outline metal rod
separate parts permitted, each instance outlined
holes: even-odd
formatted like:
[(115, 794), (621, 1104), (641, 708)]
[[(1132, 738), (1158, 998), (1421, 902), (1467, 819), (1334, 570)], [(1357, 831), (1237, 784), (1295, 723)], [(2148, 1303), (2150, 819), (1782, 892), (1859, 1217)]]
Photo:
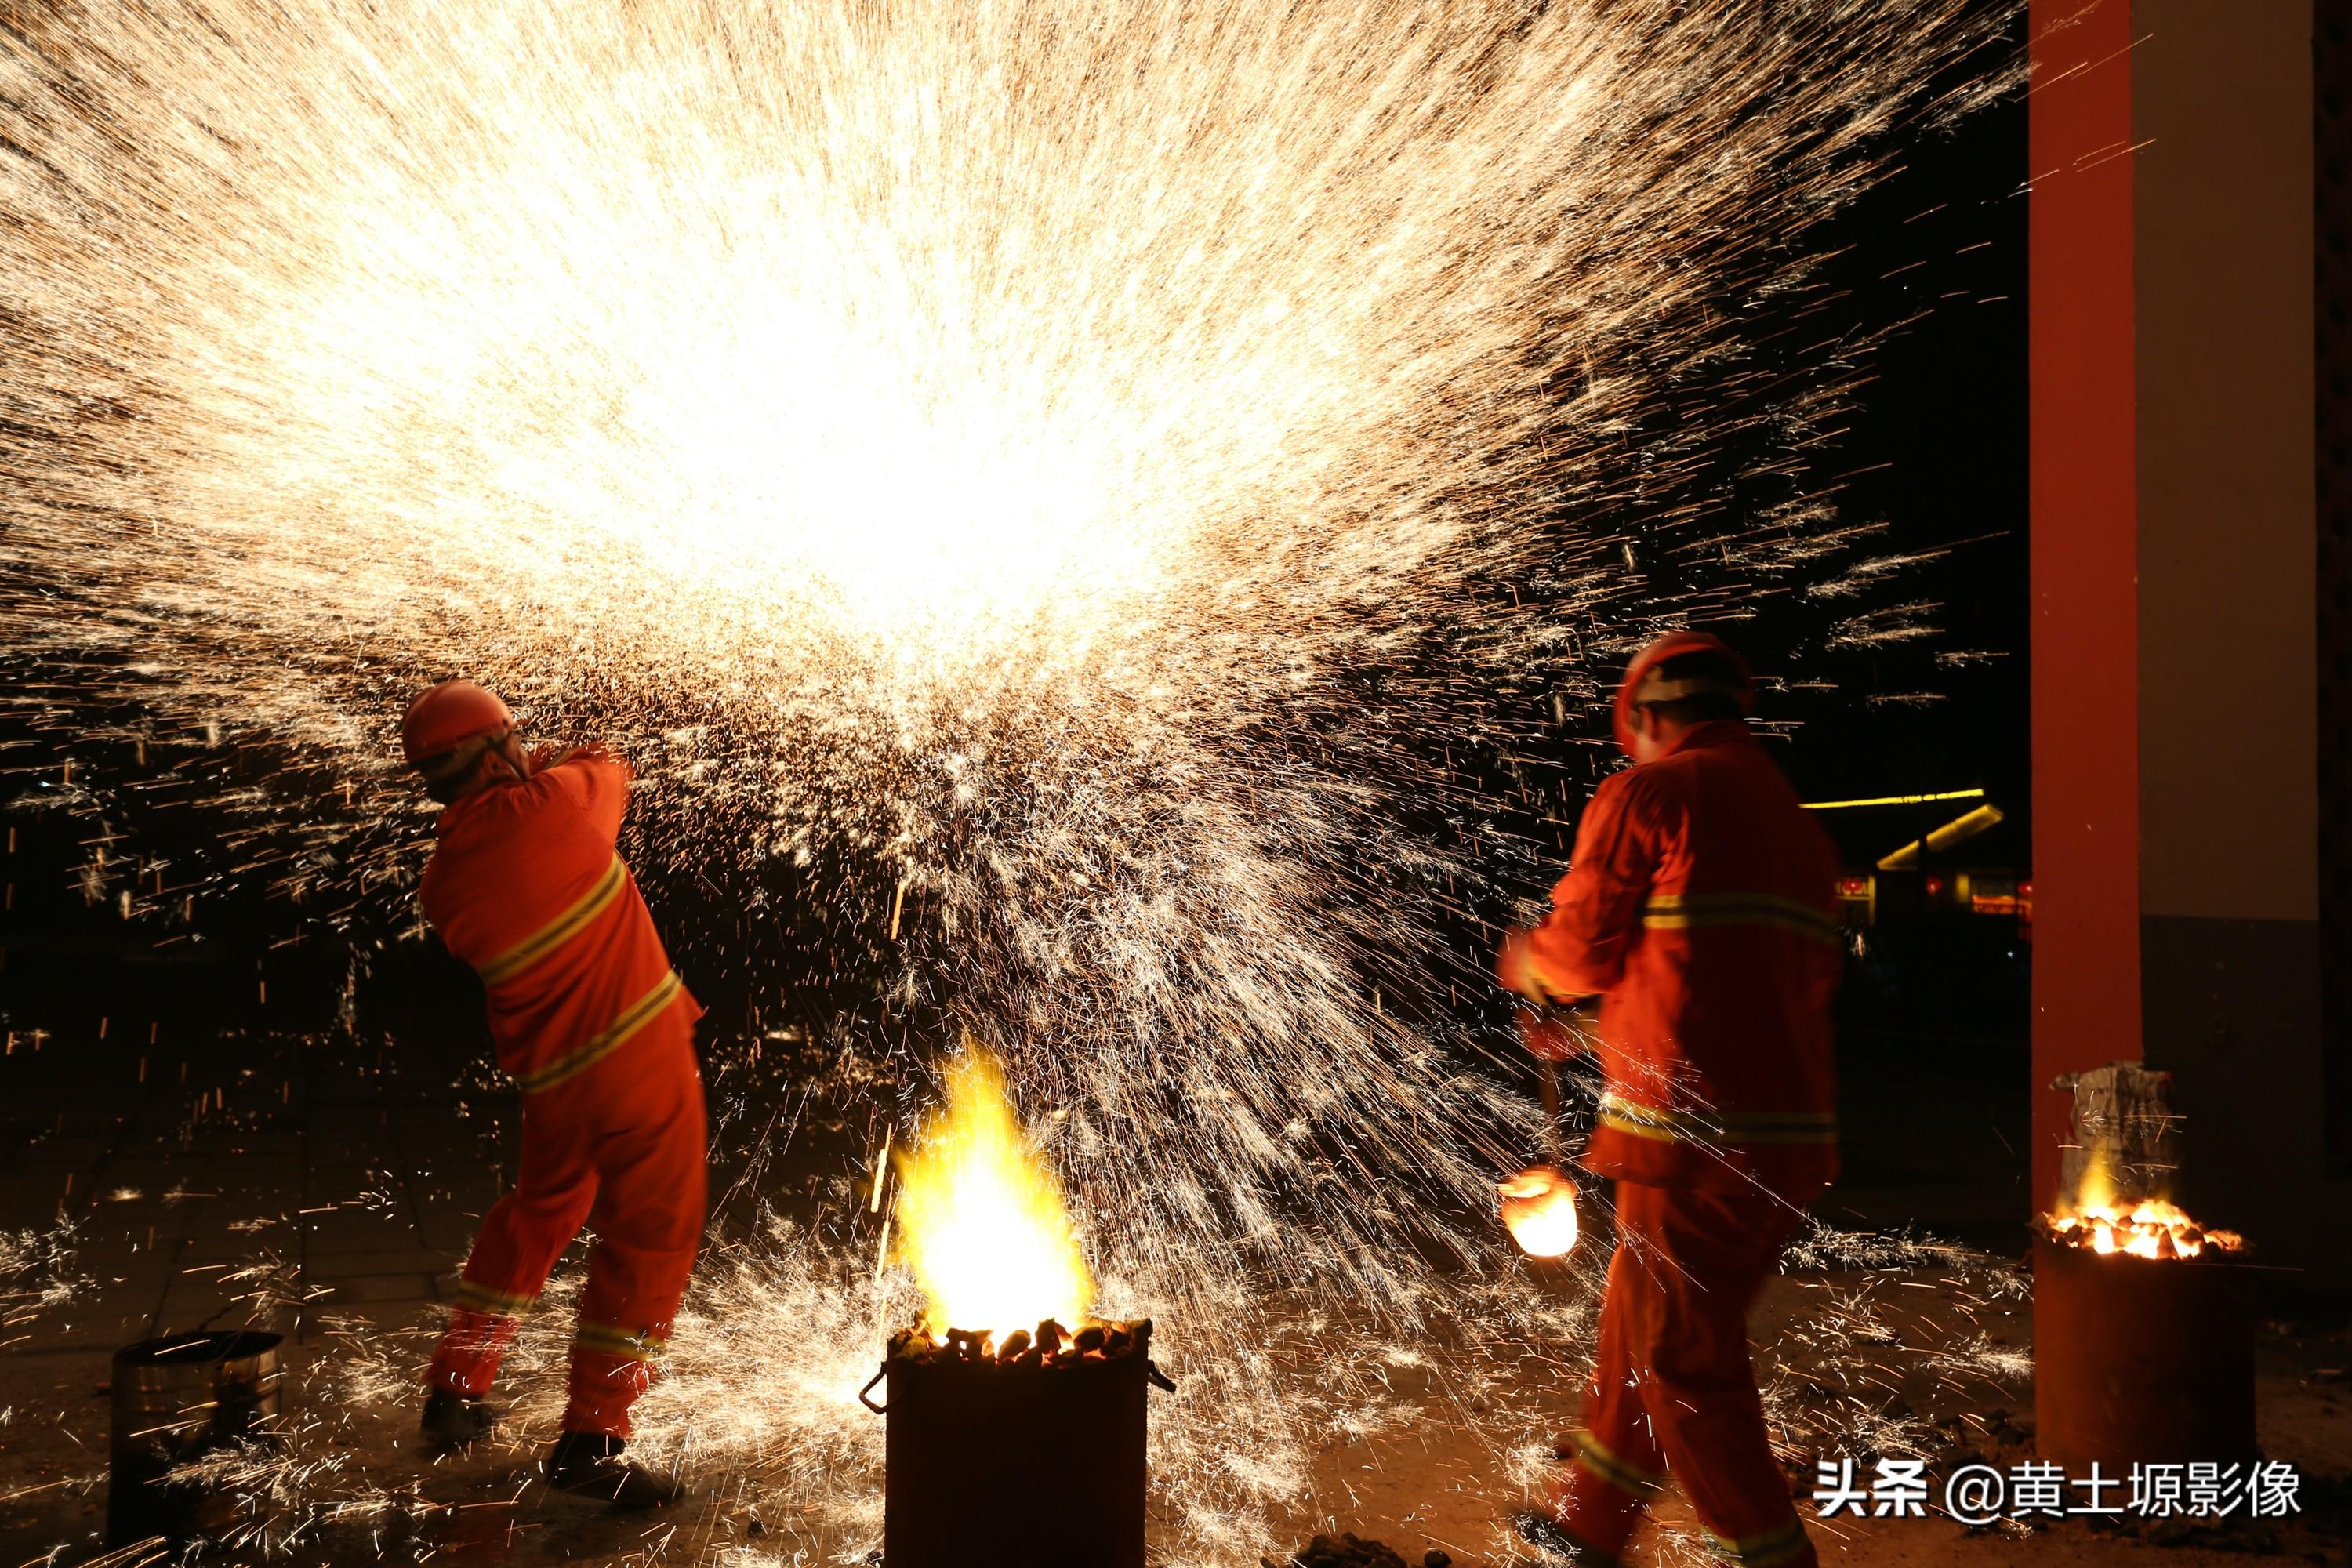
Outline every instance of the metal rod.
[(1561, 1114), (1561, 1100), (1557, 1064), (1548, 1059), (1538, 1061), (1540, 1098), (1544, 1115), (1544, 1148), (1549, 1163), (1564, 1168), (1565, 1162), (1560, 1127)]

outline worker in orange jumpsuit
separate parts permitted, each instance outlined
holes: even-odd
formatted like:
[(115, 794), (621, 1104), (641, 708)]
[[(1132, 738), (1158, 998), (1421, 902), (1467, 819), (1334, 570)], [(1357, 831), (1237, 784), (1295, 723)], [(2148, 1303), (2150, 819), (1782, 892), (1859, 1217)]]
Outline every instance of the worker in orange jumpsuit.
[(615, 847), (633, 775), (625, 763), (591, 748), (547, 760), (524, 750), (504, 702), (472, 681), (446, 680), (419, 695), (403, 720), (404, 751), (444, 808), (420, 892), (425, 913), (450, 952), (481, 975), (499, 1061), (523, 1095), (517, 1184), (488, 1211), (463, 1270), (446, 1331), (432, 1359), (423, 1431), (439, 1443), (465, 1444), (489, 1429), (498, 1415), (484, 1402), (502, 1355), (563, 1249), (587, 1222), (595, 1231), (570, 1362), (568, 1406), (545, 1467), (551, 1486), (632, 1507), (665, 1506), (683, 1495), (679, 1482), (624, 1460), (631, 1405), (647, 1385), (688, 1281), (706, 1213), (708, 1126), (691, 1035), (700, 1009), (672, 968), (646, 907)]
[[(1716, 637), (1681, 631), (1656, 642), (1632, 661), (1614, 704), (1617, 742), (1636, 764), (1603, 780), (1580, 820), (1572, 862), (1543, 924), (1507, 939), (1497, 964), (1505, 986), (1535, 1003), (1569, 1005), (1601, 997), (1597, 1036), (1605, 1087), (1582, 1163), (1617, 1182), (1618, 1245), (1607, 1274), (1595, 1370), (1578, 1430), (1565, 1436), (1550, 1508), (1517, 1520), (1530, 1542), (1581, 1563), (1616, 1563), (1654, 1494), (1672, 1477), (1724, 1558), (1748, 1568), (1812, 1565), (1816, 1559), (1769, 1444), (1748, 1354), (1745, 1319), (1807, 1203), (1836, 1174), (1831, 1005), (1841, 967), (1833, 850), (1744, 722), (1754, 700), (1746, 665)], [(1571, 1055), (1566, 1033), (1537, 1026), (1528, 1037), (1539, 1056)]]

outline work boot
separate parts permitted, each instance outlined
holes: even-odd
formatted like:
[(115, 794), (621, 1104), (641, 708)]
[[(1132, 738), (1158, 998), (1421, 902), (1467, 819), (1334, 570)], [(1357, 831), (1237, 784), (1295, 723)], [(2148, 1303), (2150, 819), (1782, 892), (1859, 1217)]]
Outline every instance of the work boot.
[(1574, 1540), (1548, 1512), (1528, 1510), (1511, 1516), (1510, 1524), (1519, 1538), (1542, 1552), (1546, 1563), (1563, 1563), (1580, 1568), (1616, 1568), (1622, 1559)]
[(481, 1398), (469, 1397), (449, 1389), (436, 1387), (430, 1391), (423, 1411), (420, 1426), (423, 1436), (435, 1442), (451, 1447), (466, 1447), (493, 1430), (502, 1413)]
[(598, 1434), (564, 1432), (551, 1448), (544, 1468), (549, 1484), (554, 1489), (583, 1498), (611, 1502), (615, 1508), (628, 1510), (659, 1509), (680, 1501), (686, 1489), (677, 1479), (650, 1471), (623, 1459), (624, 1439)]

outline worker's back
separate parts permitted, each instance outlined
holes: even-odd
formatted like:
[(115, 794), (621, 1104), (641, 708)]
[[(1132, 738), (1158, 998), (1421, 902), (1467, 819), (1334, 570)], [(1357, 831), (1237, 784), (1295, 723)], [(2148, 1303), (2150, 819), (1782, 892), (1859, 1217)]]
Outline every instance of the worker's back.
[(631, 778), (625, 764), (598, 753), (584, 752), (518, 782), (492, 785), (461, 798), (440, 814), (438, 844), (422, 881), (424, 912), (451, 952), (483, 976), (499, 1063), (529, 1092), (550, 1088), (632, 1042), (688, 1031), (699, 1011), (677, 981), (647, 910), (615, 847)]
[(1585, 1163), (1606, 1174), (1664, 1184), (1744, 1183), (1751, 1174), (1788, 1192), (1813, 1187), (1835, 1175), (1834, 1068), (1830, 1008), (1841, 966), (1832, 849), (1773, 763), (1738, 720), (1693, 728), (1665, 755), (1604, 780), (1579, 831), (1579, 860), (1555, 894), (1556, 915), (1533, 940), (1563, 958), (1552, 967), (1558, 987), (1604, 993), (1600, 1031), (1608, 1087)]

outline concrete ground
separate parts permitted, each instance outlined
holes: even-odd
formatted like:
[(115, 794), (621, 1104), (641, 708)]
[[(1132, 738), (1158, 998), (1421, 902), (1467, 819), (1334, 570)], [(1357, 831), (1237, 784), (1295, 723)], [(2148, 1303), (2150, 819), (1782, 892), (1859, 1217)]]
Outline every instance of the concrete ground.
[[(793, 1561), (759, 1549), (776, 1528), (732, 1477), (696, 1473), (697, 1500), (660, 1519), (615, 1517), (550, 1494), (533, 1479), (536, 1433), (438, 1462), (415, 1451), (410, 1384), (479, 1211), (496, 1196), (511, 1104), (487, 1074), (431, 1057), (314, 1040), (213, 1042), (182, 1056), (117, 1038), (68, 1042), (21, 1035), (0, 1069), (0, 1275), (8, 1296), (0, 1344), (0, 1564), (142, 1563), (153, 1551), (106, 1554), (102, 1538), (110, 1352), (130, 1340), (265, 1313), (288, 1331), (289, 1402), (303, 1429), (299, 1475), (269, 1482), (296, 1492), (317, 1477), (365, 1478), (369, 1504), (300, 1535), (276, 1561), (742, 1563)], [(1949, 1463), (1972, 1454), (2001, 1466), (2032, 1457), (2031, 1294), (2004, 1255), (1979, 1250), (1834, 1251), (1777, 1279), (1753, 1325), (1770, 1402), (1789, 1442), (1793, 1493), (1811, 1489), (1809, 1430), (1884, 1435), (1890, 1447)], [(2352, 1422), (2344, 1406), (2352, 1321), (2336, 1307), (2283, 1297), (2261, 1340), (2261, 1437), (2266, 1452), (2302, 1469), (2304, 1514), (2279, 1526), (1968, 1529), (1943, 1519), (1811, 1521), (1825, 1562), (1859, 1564), (2085, 1563), (2132, 1561), (2199, 1568), (2246, 1559), (2352, 1563)], [(2011, 1107), (1966, 1105), (1969, 1084), (2014, 1078), (1992, 1042), (1940, 1041), (1916, 1061), (1887, 1041), (1903, 1070), (1849, 1087), (1854, 1176), (1822, 1205), (1834, 1224), (1853, 1230), (1918, 1217), (1983, 1244), (2015, 1237), (2000, 1184)], [(1528, 1470), (1433, 1417), (1334, 1439), (1312, 1458), (1312, 1497), (1279, 1540), (1232, 1543), (1277, 1562), (1316, 1531), (1347, 1530), (1391, 1542), (1414, 1563), (1433, 1547), (1463, 1564), (1535, 1561), (1507, 1547), (1496, 1521), (1522, 1499)], [(1634, 1563), (1699, 1562), (1688, 1512), (1670, 1499)], [(350, 1377), (326, 1375), (363, 1342), (386, 1363), (373, 1397), (353, 1399)], [(1943, 1113), (1906, 1136), (1900, 1110), (1923, 1074)], [(1566, 1419), (1577, 1389), (1560, 1368), (1535, 1368), (1546, 1406)], [(251, 1544), (204, 1553), (206, 1562), (260, 1560)]]

